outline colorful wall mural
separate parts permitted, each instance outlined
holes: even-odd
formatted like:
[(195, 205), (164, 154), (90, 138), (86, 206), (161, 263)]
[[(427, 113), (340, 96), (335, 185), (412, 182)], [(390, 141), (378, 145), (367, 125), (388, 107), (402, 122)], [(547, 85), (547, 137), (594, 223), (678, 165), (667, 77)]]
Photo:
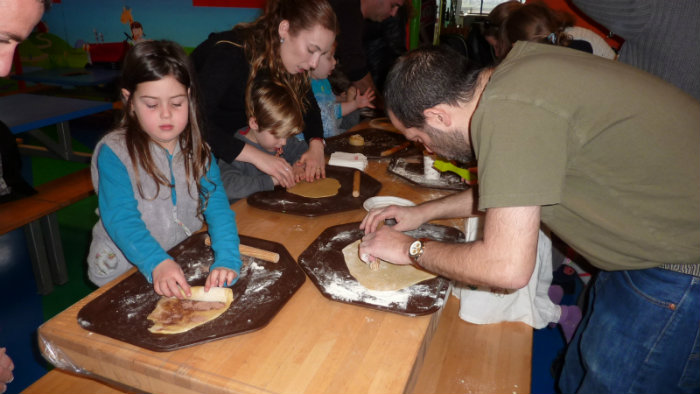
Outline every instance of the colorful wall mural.
[(253, 21), (260, 13), (260, 8), (263, 2), (259, 0), (62, 0), (53, 5), (31, 37), (20, 45), (19, 53), (24, 72), (39, 68), (82, 67), (92, 62), (109, 61), (126, 48), (126, 44), (139, 39), (167, 39), (175, 41), (190, 51), (206, 38), (210, 32), (226, 30), (241, 22)]

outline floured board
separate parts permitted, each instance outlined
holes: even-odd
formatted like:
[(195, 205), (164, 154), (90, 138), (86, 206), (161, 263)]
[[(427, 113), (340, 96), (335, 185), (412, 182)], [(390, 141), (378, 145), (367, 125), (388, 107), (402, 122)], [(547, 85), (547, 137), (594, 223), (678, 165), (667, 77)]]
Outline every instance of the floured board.
[[(240, 235), (241, 243), (247, 245), (275, 252), (281, 255), (278, 264), (244, 256), (240, 279), (232, 286), (234, 301), (229, 309), (216, 319), (183, 333), (167, 335), (150, 333), (148, 329), (153, 323), (146, 318), (154, 308), (160, 297), (140, 272), (136, 272), (83, 307), (78, 314), (78, 322), (84, 329), (144, 348), (155, 351), (169, 351), (257, 330), (266, 326), (303, 283), (306, 277), (282, 244)], [(181, 265), (189, 285), (204, 285), (209, 267), (213, 262), (213, 251), (203, 243), (207, 233), (197, 233), (173, 248), (168, 253)]]
[[(395, 313), (412, 316), (426, 315), (435, 312), (444, 304), (450, 281), (442, 277), (438, 277), (421, 282), (404, 289), (393, 291), (379, 291), (366, 289), (350, 274), (344, 259), (342, 249), (349, 244), (361, 238), (365, 233), (359, 229), (359, 222), (333, 226), (323, 231), (315, 241), (299, 256), (298, 263), (323, 295), (332, 300)], [(426, 224), (418, 229), (407, 233), (413, 237), (425, 237), (441, 241), (464, 242), (463, 232), (451, 227)]]
[(421, 155), (414, 157), (397, 157), (392, 159), (387, 168), (388, 171), (405, 179), (417, 185), (430, 188), (454, 190), (465, 190), (471, 186), (464, 182), (460, 176), (452, 172), (444, 172), (440, 173), (440, 177), (436, 179), (430, 179), (425, 177), (423, 159)]
[(337, 195), (323, 198), (309, 198), (289, 193), (285, 188), (277, 187), (271, 191), (264, 191), (253, 194), (247, 198), (247, 202), (250, 206), (271, 211), (307, 216), (318, 216), (357, 209), (361, 209), (364, 201), (378, 193), (381, 188), (381, 183), (364, 172), (361, 172), (360, 193), (358, 197), (352, 197), (353, 179), (355, 169), (346, 167), (326, 166), (326, 177), (336, 178), (341, 185)]
[[(381, 156), (382, 152), (409, 142), (402, 134), (395, 132), (373, 128), (364, 129), (345, 133), (326, 139), (326, 145), (325, 152), (329, 155), (337, 151), (355, 153), (361, 153), (369, 159), (383, 159), (406, 154), (409, 152), (416, 152), (417, 150), (412, 143), (404, 148), (393, 153), (387, 156)], [(364, 146), (355, 146), (350, 144), (349, 139), (353, 135), (361, 135), (364, 140)]]

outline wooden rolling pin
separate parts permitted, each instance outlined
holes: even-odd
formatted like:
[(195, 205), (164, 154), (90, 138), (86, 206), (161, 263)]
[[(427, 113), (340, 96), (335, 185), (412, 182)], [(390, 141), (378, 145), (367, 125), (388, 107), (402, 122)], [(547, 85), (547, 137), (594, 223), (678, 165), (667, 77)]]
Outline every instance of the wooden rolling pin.
[[(240, 244), (239, 246), (240, 254), (243, 255), (275, 263), (279, 262), (279, 254), (277, 253), (261, 249), (246, 245)], [(204, 240), (205, 246), (211, 246), (211, 239), (209, 235), (207, 235)]]
[(360, 189), (361, 175), (360, 171), (356, 170), (355, 169), (353, 179), (353, 183), (352, 196), (356, 198), (359, 197), (360, 193)]
[(240, 248), (240, 253), (247, 256), (260, 259), (266, 261), (268, 261), (276, 264), (279, 260), (279, 254), (274, 252), (261, 249), (246, 245), (241, 244), (239, 248)]
[(411, 142), (412, 141), (408, 141), (394, 147), (381, 152), (380, 155), (382, 157), (389, 156), (410, 146)]

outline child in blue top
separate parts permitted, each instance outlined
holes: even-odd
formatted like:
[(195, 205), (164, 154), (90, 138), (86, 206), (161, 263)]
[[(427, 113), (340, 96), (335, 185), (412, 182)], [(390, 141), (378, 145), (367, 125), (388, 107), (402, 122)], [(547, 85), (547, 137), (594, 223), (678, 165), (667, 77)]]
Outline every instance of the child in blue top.
[(317, 67), (311, 70), (311, 87), (321, 112), (324, 134), (324, 138), (328, 138), (339, 134), (343, 131), (338, 129), (338, 120), (358, 109), (367, 107), (374, 108), (372, 102), (375, 97), (374, 91), (370, 89), (363, 93), (357, 91), (354, 97), (348, 97), (348, 101), (343, 102), (339, 102), (333, 93), (328, 78), (335, 67), (336, 63), (334, 56), (334, 49), (323, 55), (319, 59)]
[(233, 212), (229, 206), (215, 160), (208, 145), (203, 140), (198, 119), (197, 91), (188, 57), (177, 44), (167, 41), (146, 41), (135, 44), (124, 60), (121, 82), (124, 113), (117, 127), (105, 136), (96, 146), (92, 161), (92, 179), (98, 198), (100, 219), (93, 229), (93, 237), (88, 258), (88, 276), (98, 286), (105, 284), (135, 265), (160, 295), (182, 297), (180, 289), (189, 296), (191, 291), (181, 268), (166, 251), (200, 229), (206, 219), (214, 253), (214, 262), (205, 283), (205, 291), (214, 286), (231, 285), (237, 279), (241, 264), (238, 235)]
[[(307, 142), (292, 137), (304, 129), (303, 115), (288, 88), (283, 84), (275, 83), (268, 73), (258, 73), (253, 80), (249, 82), (246, 93), (246, 110), (249, 126), (236, 132), (235, 138), (253, 146), (264, 152), (284, 158), (292, 167), (295, 182), (302, 180), (304, 173), (304, 166), (298, 161), (308, 149)], [(221, 175), (230, 203), (259, 191), (271, 190), (280, 183), (277, 179), (259, 170), (255, 165), (240, 161), (229, 163), (220, 159), (218, 163), (221, 169)]]

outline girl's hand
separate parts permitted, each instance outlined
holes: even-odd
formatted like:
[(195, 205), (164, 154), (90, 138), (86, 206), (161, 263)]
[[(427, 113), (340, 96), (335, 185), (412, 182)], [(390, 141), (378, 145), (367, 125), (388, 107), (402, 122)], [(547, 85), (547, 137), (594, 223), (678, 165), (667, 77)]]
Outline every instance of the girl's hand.
[(312, 139), (310, 142), (308, 151), (301, 156), (299, 162), (305, 166), (305, 180), (308, 182), (312, 182), (317, 179), (325, 178), (325, 159), (323, 142), (318, 139)]
[(375, 96), (374, 90), (370, 88), (363, 94), (358, 92), (358, 93), (354, 99), (358, 109), (367, 107), (372, 108), (376, 108), (372, 102), (374, 100)]
[(206, 280), (204, 289), (207, 293), (211, 287), (217, 287), (230, 286), (234, 280), (238, 275), (235, 271), (224, 267), (218, 267), (211, 271)]
[(173, 259), (167, 259), (157, 265), (152, 274), (153, 278), (154, 288), (157, 294), (168, 297), (176, 297), (181, 299), (185, 297), (180, 290), (181, 288), (187, 296), (191, 296), (191, 292), (189, 284), (185, 280), (184, 274), (180, 266)]

